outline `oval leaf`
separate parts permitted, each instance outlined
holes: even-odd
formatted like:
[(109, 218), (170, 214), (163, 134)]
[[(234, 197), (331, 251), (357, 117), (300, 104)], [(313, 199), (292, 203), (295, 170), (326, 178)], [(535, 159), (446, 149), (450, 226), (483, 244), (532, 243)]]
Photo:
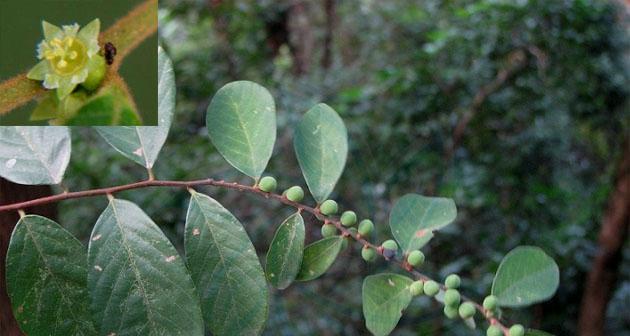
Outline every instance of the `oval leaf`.
[(175, 107), (175, 95), (176, 91), (175, 86), (175, 78), (171, 61), (160, 45), (158, 47), (158, 125), (170, 128), (173, 116), (173, 112)]
[(405, 276), (394, 274), (378, 274), (369, 276), (364, 279), (362, 291), (363, 312), (368, 330), (375, 335), (388, 335), (396, 326), (402, 315), (402, 311), (407, 308), (412, 299), (412, 295), (409, 288), (413, 280)]
[(203, 335), (204, 331), (201, 311), (192, 281), (180, 256), (156, 224), (136, 205), (128, 201), (113, 199), (102, 213), (93, 229), (88, 250), (88, 281), (93, 317), (101, 335)]
[(6, 258), (6, 275), (7, 287), (15, 317), (23, 331), (30, 336), (43, 335), (91, 335), (95, 334), (88, 308), (86, 254), (84, 247), (80, 242), (58, 224), (51, 220), (40, 216), (28, 215), (20, 219), (13, 232)]
[(453, 199), (433, 197), (426, 197), (415, 194), (407, 194), (398, 200), (395, 204), (390, 214), (390, 228), (394, 237), (397, 241), (404, 252), (416, 250), (425, 245), (433, 236), (433, 231), (437, 230), (449, 224), (456, 218), (457, 212)]
[(266, 265), (266, 275), (269, 282), (275, 287), (279, 289), (285, 289), (294, 281), (299, 271), (302, 262), (305, 234), (304, 221), (300, 213), (295, 213), (284, 221), (277, 230), (271, 244), (267, 254)]
[(531, 246), (521, 246), (514, 249), (507, 254), (502, 261), (498, 269), (493, 282), (492, 290), (492, 294), (497, 296), (499, 306), (506, 307), (520, 307), (530, 305), (537, 302), (543, 301), (553, 296), (557, 289), (559, 284), (559, 270), (556, 262), (540, 248)]
[(44, 126), (40, 127), (0, 127), (0, 175), (6, 179), (19, 184), (35, 185), (42, 184), (58, 184), (62, 181), (65, 170), (69, 162), (71, 150), (71, 144), (70, 131), (68, 127), (55, 127)]
[(341, 118), (332, 108), (325, 104), (318, 104), (307, 112), (295, 131), (294, 144), (296, 155), (304, 177), (311, 193), (317, 202), (320, 203), (327, 199), (334, 188), (343, 171), (346, 162), (348, 150), (347, 135), (347, 130)]
[(333, 264), (342, 247), (344, 238), (340, 236), (333, 237), (325, 238), (308, 245), (304, 250), (301, 267), (296, 279), (298, 281), (307, 281), (315, 279), (319, 277), (327, 271)]
[(253, 82), (247, 81), (238, 81), (229, 83), (221, 88), (213, 98), (207, 110), (206, 124), (209, 135), (214, 145), (224, 158), (234, 167), (245, 174), (255, 179), (259, 179), (266, 167), (271, 156), (276, 137), (276, 114), (274, 101), (270, 93), (263, 87)]
[(264, 275), (253, 245), (240, 222), (227, 210), (215, 200), (203, 194), (192, 192), (186, 220), (185, 237), (185, 246), (187, 263), (201, 300), (205, 320), (212, 335), (250, 335), (259, 334), (263, 329), (268, 313), (269, 297)]

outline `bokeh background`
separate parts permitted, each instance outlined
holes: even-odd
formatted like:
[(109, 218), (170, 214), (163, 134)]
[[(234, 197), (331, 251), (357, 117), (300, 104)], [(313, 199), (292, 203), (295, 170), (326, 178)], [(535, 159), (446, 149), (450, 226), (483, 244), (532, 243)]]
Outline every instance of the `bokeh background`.
[[(110, 27), (113, 23), (143, 1), (141, 0), (0, 0), (0, 82), (31, 69), (38, 61), (36, 57), (36, 47), (43, 38), (41, 21), (45, 20), (58, 26), (77, 23), (82, 27), (94, 19), (99, 18), (101, 22), (101, 32)], [(143, 123), (147, 125), (157, 125), (157, 74), (155, 70), (157, 66), (157, 36), (153, 35), (141, 43), (123, 62), (120, 73), (127, 83), (134, 98)], [(0, 125), (47, 125), (47, 121), (29, 122), (30, 113), (37, 105), (34, 100), (28, 104), (12, 111), (7, 115), (0, 116)]]
[[(159, 179), (223, 178), (252, 184), (222, 159), (208, 140), (204, 124), (206, 107), (216, 90), (231, 80), (246, 79), (261, 83), (272, 91), (278, 106), (278, 140), (267, 173), (277, 176), (281, 188), (304, 183), (292, 149), (292, 130), (305, 111), (320, 100), (336, 109), (348, 125), (351, 151), (347, 166), (333, 196), (344, 207), (374, 220), (378, 229), (371, 239), (377, 243), (390, 237), (387, 220), (393, 200), (408, 192), (454, 197), (459, 211), (456, 223), (441, 231), (424, 250), (428, 260), (423, 272), (440, 279), (454, 271), (464, 276), (463, 291), (480, 301), (489, 291), (498, 262), (513, 247), (523, 244), (539, 245), (557, 261), (561, 270), (561, 286), (553, 300), (527, 309), (507, 312), (508, 319), (560, 335), (578, 335), (578, 315), (587, 277), (599, 247), (597, 239), (613, 190), (630, 128), (627, 8), (620, 2), (597, 0), (477, 0), (385, 0), (257, 1), (235, 0), (162, 0), (159, 12), (161, 42), (173, 59), (178, 87), (176, 117), (169, 138), (155, 169)], [(355, 245), (345, 251), (326, 276), (316, 281), (296, 284), (281, 292), (274, 291), (266, 335), (366, 335), (361, 309), (361, 286), (364, 275), (395, 270), (382, 261), (367, 265), (360, 257), (360, 246)], [(147, 177), (143, 169), (118, 155), (90, 129), (74, 129), (73, 158), (65, 181), (72, 190), (130, 182)], [(292, 210), (240, 193), (203, 189), (230, 209), (244, 224), (262, 260), (276, 227)], [(187, 192), (157, 189), (127, 192), (119, 195), (139, 203), (180, 249), (188, 198)], [(605, 317), (606, 335), (630, 335), (630, 253), (626, 227), (616, 234), (624, 243), (611, 265), (616, 280), (608, 285), (612, 294)], [(418, 298), (405, 313), (394, 335), (484, 335), (482, 328), (472, 332), (459, 321), (446, 320), (436, 303)], [(85, 239), (107, 201), (103, 198), (62, 202), (60, 222)], [(319, 225), (307, 217), (307, 240), (319, 239)]]

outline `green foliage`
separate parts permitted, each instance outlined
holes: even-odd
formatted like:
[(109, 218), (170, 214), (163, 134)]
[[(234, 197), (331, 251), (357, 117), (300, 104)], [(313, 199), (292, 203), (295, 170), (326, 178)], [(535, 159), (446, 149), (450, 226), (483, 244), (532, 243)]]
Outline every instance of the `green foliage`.
[(492, 291), (492, 295), (496, 296), (498, 305), (502, 307), (521, 307), (549, 299), (556, 291), (559, 285), (559, 270), (555, 261), (539, 248), (528, 246), (522, 246), (513, 250), (505, 256), (498, 269), (493, 282)]
[(61, 182), (66, 168), (70, 159), (71, 146), (69, 129), (65, 127), (0, 127), (0, 176), (16, 183), (32, 185), (41, 184), (57, 184)]
[[(94, 94), (88, 97), (85, 92), (80, 91), (73, 93), (63, 101), (58, 102), (57, 111), (54, 119), (50, 120), (50, 124), (61, 124), (71, 126), (87, 126), (98, 125), (111, 126), (123, 124), (126, 127), (142, 124), (135, 107), (131, 102), (125, 89), (117, 84), (112, 84), (104, 87)], [(41, 104), (45, 104), (44, 100)]]
[(364, 279), (362, 292), (363, 312), (368, 330), (375, 335), (388, 335), (395, 327), (402, 316), (402, 311), (407, 308), (412, 298), (412, 294), (408, 287), (414, 282), (409, 277), (388, 273), (368, 276)]
[(186, 220), (185, 237), (185, 245), (187, 265), (199, 295), (205, 320), (209, 330), (216, 335), (259, 334), (263, 327), (268, 313), (269, 296), (264, 274), (253, 246), (242, 225), (232, 214), (216, 201), (208, 196), (196, 192), (192, 192)]
[(404, 252), (408, 252), (419, 249), (427, 243), (433, 236), (433, 231), (441, 228), (451, 223), (455, 218), (457, 213), (454, 201), (452, 199), (428, 197), (412, 194), (407, 194), (398, 200), (395, 204), (390, 214), (390, 227), (393, 235), (400, 245)]
[(124, 200), (112, 199), (95, 224), (90, 239), (87, 261), (88, 268), (87, 285), (93, 319), (100, 334), (127, 334), (162, 335), (166, 333), (177, 335), (186, 330), (188, 335), (203, 335), (203, 323), (200, 306), (196, 297), (194, 285), (179, 254), (153, 221), (134, 203)]
[(335, 261), (342, 247), (342, 243), (344, 239), (340, 236), (333, 236), (317, 241), (307, 246), (304, 250), (302, 262), (300, 270), (296, 278), (299, 281), (308, 281), (316, 279), (325, 273)]
[(304, 221), (299, 212), (288, 217), (279, 227), (271, 243), (267, 254), (265, 271), (267, 279), (271, 285), (279, 289), (285, 289), (294, 281), (300, 269), (303, 254), (305, 233)]
[(206, 125), (210, 137), (214, 145), (227, 161), (237, 169), (247, 175), (258, 180), (264, 171), (271, 156), (276, 137), (276, 112), (274, 100), (270, 93), (263, 87), (255, 83), (247, 81), (241, 81), (228, 84), (221, 88), (214, 96), (207, 110)]
[(30, 335), (91, 335), (95, 333), (88, 307), (88, 296), (86, 288), (87, 271), (86, 262), (86, 253), (80, 242), (58, 224), (44, 217), (33, 215), (27, 215), (18, 222), (13, 232), (7, 253), (6, 266), (6, 281), (13, 311), (21, 329)]
[(316, 201), (320, 203), (327, 199), (334, 188), (344, 169), (348, 153), (347, 132), (345, 125), (339, 116), (332, 108), (325, 104), (318, 104), (308, 111), (296, 128), (294, 136), (294, 148), (303, 174), (310, 191)]

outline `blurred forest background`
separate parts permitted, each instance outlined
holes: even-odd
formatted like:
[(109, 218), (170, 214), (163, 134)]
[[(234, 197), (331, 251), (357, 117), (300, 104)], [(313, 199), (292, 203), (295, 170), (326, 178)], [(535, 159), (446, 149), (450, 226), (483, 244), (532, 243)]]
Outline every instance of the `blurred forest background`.
[[(362, 0), (280, 1), (162, 0), (159, 12), (159, 40), (174, 60), (178, 89), (175, 123), (156, 169), (158, 178), (190, 179), (210, 176), (252, 183), (229, 166), (212, 147), (205, 129), (205, 112), (212, 95), (227, 82), (245, 78), (261, 83), (272, 91), (278, 106), (279, 134), (268, 173), (278, 177), (281, 188), (304, 183), (293, 152), (292, 129), (305, 111), (318, 102), (326, 102), (338, 111), (349, 128), (351, 155), (334, 196), (342, 206), (374, 220), (378, 228), (372, 240), (379, 242), (390, 237), (387, 219), (393, 201), (408, 192), (454, 197), (459, 210), (456, 224), (440, 232), (424, 250), (428, 261), (423, 271), (440, 279), (454, 271), (464, 276), (463, 291), (480, 300), (487, 294), (500, 259), (518, 244), (538, 245), (555, 258), (561, 268), (561, 287), (553, 300), (522, 311), (508, 311), (509, 319), (559, 335), (630, 335), (630, 250), (628, 242), (630, 105), (628, 10), (622, 2), (591, 0), (423, 0)], [(296, 284), (282, 292), (274, 292), (267, 335), (366, 335), (361, 309), (361, 286), (364, 275), (393, 270), (385, 262), (363, 263), (358, 244), (346, 250), (328, 274), (317, 281)], [(90, 130), (75, 130), (73, 156), (66, 183), (73, 190), (130, 182), (147, 177), (142, 169), (118, 155)], [(206, 189), (244, 222), (262, 260), (275, 229), (291, 210), (239, 193)], [(180, 249), (188, 198), (186, 192), (152, 189), (120, 195), (139, 203)], [(394, 335), (483, 335), (483, 330), (469, 331), (461, 321), (449, 321), (432, 301), (419, 298), (406, 312)], [(86, 237), (107, 200), (99, 199), (66, 201), (60, 205), (60, 221), (81, 237)], [(306, 240), (319, 239), (319, 225), (310, 225)], [(603, 325), (606, 333), (592, 333)]]

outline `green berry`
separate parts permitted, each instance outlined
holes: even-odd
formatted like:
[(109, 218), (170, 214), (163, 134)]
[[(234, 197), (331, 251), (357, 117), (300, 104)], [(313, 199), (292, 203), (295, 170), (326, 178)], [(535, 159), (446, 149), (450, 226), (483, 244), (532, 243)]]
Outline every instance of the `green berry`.
[(424, 283), (424, 293), (429, 296), (434, 296), (439, 292), (440, 288), (437, 282), (433, 281), (434, 280), (429, 280)]
[(509, 336), (524, 336), (525, 332), (525, 330), (523, 326), (519, 324), (515, 324), (517, 325), (513, 325), (509, 330)]
[(459, 291), (455, 289), (447, 289), (444, 296), (444, 303), (449, 306), (458, 306), (460, 302), (461, 298)]
[(358, 227), (358, 231), (361, 236), (366, 236), (370, 235), (373, 230), (374, 226), (373, 222), (369, 219), (365, 219), (360, 222)]
[(492, 325), (488, 327), (486, 334), (488, 336), (503, 336), (503, 334), (501, 330), (498, 326)]
[(357, 216), (355, 212), (353, 211), (346, 211), (342, 213), (340, 220), (343, 226), (352, 226), (356, 224), (357, 220)]
[(465, 302), (460, 305), (458, 310), (459, 314), (462, 319), (467, 319), (473, 317), (475, 314), (476, 310), (473, 304), (469, 302)]
[(447, 318), (452, 319), (456, 318), (458, 315), (458, 311), (456, 307), (448, 306), (444, 306), (444, 313)]
[(497, 306), (497, 297), (493, 295), (490, 295), (485, 298), (483, 302), (483, 306), (486, 310), (493, 311)]
[(293, 202), (299, 202), (303, 199), (304, 195), (304, 193), (303, 189), (299, 186), (293, 186), (286, 191), (286, 195), (287, 199)]
[(382, 243), (382, 247), (387, 250), (397, 251), (398, 250), (398, 246), (396, 242), (395, 241), (390, 239)]
[(332, 200), (325, 200), (320, 206), (320, 212), (325, 215), (332, 215), (337, 213), (338, 209), (338, 205), (336, 201)]
[(95, 90), (101, 83), (105, 75), (106, 69), (105, 63), (105, 59), (100, 55), (96, 54), (88, 61), (87, 65), (88, 71), (88, 75), (84, 82), (81, 85), (88, 90), (91, 91)]
[(376, 257), (376, 251), (372, 248), (368, 246), (363, 247), (361, 253), (363, 259), (368, 262), (374, 261)]
[(277, 182), (275, 178), (271, 176), (266, 176), (262, 178), (261, 178), (258, 185), (260, 190), (261, 190), (265, 192), (274, 192), (277, 186)]
[(407, 258), (407, 262), (411, 265), (415, 267), (417, 267), (423, 264), (425, 258), (424, 254), (420, 251), (419, 250), (415, 250), (410, 253)]
[(415, 296), (421, 295), (423, 294), (423, 290), (424, 284), (422, 280), (417, 280), (412, 283), (409, 288), (412, 295)]
[(322, 237), (326, 238), (331, 237), (337, 234), (337, 228), (332, 224), (324, 224), (321, 229), (321, 231)]
[(455, 274), (450, 274), (445, 280), (445, 286), (450, 289), (455, 289), (459, 288), (460, 284), (461, 284), (461, 280), (459, 276)]

